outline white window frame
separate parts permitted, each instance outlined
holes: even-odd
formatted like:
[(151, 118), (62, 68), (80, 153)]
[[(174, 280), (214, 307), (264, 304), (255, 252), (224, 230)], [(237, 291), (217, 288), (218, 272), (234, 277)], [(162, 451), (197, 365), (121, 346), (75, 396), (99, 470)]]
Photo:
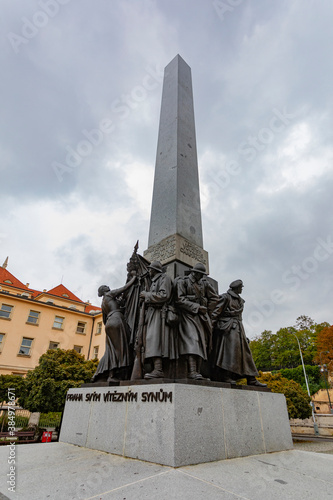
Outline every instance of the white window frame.
[[(32, 347), (33, 341), (35, 339), (27, 337), (26, 337), (22, 337), (21, 344), (20, 346), (18, 355), (21, 356), (29, 356), (30, 358), (31, 354)], [(27, 348), (29, 349), (27, 353), (25, 352), (20, 352), (22, 348)], [(25, 341), (31, 341), (30, 345), (23, 345), (24, 340)]]
[(102, 321), (97, 323), (96, 335), (98, 335), (102, 333)]
[[(53, 327), (51, 328), (58, 330), (63, 330), (63, 326), (65, 318), (57, 315), (55, 315), (55, 320), (54, 318)], [(58, 318), (62, 320), (61, 322), (56, 319)], [(60, 327), (58, 326), (54, 326), (57, 324), (61, 325)]]
[[(60, 344), (59, 342), (51, 341), (49, 341), (49, 347), (48, 350), (51, 350), (58, 349)], [(55, 347), (51, 347), (50, 345), (53, 344), (57, 346)]]
[[(15, 306), (13, 306), (9, 304), (2, 303), (1, 305), (0, 314), (0, 319), (3, 319), (10, 320), (11, 318), (14, 307)], [(10, 311), (6, 311), (3, 307), (7, 307), (10, 308)], [(7, 314), (8, 314), (8, 316), (4, 315)]]
[[(74, 345), (73, 349), (77, 352), (77, 353), (82, 354), (83, 346)], [(80, 350), (80, 351), (78, 350), (79, 348)]]
[[(27, 324), (37, 325), (39, 324), (40, 312), (38, 311), (30, 310), (28, 315)], [(28, 318), (32, 318), (36, 319), (36, 322), (28, 320), (30, 319)], [(34, 316), (30, 313), (34, 313), (38, 315), (36, 316)]]
[[(87, 323), (83, 321), (78, 321), (76, 331), (77, 335), (78, 334), (86, 335), (86, 329)], [(79, 331), (79, 329), (83, 329), (83, 331)]]
[(2, 352), (5, 339), (6, 335), (5, 333), (0, 332), (0, 336), (2, 336), (2, 338), (0, 338), (0, 353)]

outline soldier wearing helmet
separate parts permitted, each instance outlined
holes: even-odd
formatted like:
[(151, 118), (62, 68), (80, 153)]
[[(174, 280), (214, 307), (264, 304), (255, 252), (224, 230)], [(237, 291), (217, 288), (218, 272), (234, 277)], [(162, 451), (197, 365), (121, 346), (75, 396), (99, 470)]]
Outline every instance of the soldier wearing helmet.
[(196, 380), (202, 380), (203, 376), (200, 372), (202, 360), (207, 360), (212, 344), (212, 325), (209, 313), (214, 307), (218, 297), (213, 287), (206, 278), (207, 274), (205, 266), (201, 263), (197, 263), (192, 269), (189, 275), (177, 281), (177, 299), (176, 303), (180, 311), (179, 336), (179, 355), (187, 357), (187, 377)]
[(176, 359), (177, 355), (177, 348), (173, 333), (165, 321), (165, 314), (167, 305), (171, 299), (173, 288), (172, 280), (163, 270), (162, 264), (158, 261), (154, 261), (148, 267), (152, 283), (149, 291), (141, 291), (140, 298), (145, 300), (146, 312), (145, 358), (152, 361), (153, 365), (153, 369), (151, 373), (146, 373), (144, 379), (163, 378), (164, 374), (163, 360), (168, 359)]

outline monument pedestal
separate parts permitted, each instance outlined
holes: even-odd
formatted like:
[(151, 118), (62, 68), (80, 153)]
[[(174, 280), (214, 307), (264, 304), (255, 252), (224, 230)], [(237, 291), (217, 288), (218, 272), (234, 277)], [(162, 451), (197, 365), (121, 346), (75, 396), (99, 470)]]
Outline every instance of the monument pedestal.
[(221, 387), (174, 383), (154, 384), (108, 387), (82, 387), (68, 390), (60, 436), (60, 441), (123, 456), (175, 467), (291, 449), (293, 445), (284, 394), (266, 392), (238, 390)]

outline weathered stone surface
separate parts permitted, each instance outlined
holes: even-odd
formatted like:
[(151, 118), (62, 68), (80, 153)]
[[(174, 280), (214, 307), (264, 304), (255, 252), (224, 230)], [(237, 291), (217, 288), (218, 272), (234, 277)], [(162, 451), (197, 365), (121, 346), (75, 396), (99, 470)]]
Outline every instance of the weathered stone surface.
[(199, 246), (189, 241), (178, 234), (175, 234), (164, 239), (158, 243), (148, 248), (144, 253), (145, 258), (151, 262), (156, 260), (161, 261), (163, 265), (167, 264), (172, 261), (177, 260), (189, 266), (193, 267), (196, 263), (200, 262), (205, 265), (208, 273), (209, 273), (208, 253)]
[[(148, 246), (152, 247), (170, 236), (179, 235), (198, 247), (203, 247), (197, 156), (192, 89), (191, 69), (178, 54), (165, 68), (158, 140), (156, 160), (155, 176)], [(170, 240), (166, 252), (170, 254), (172, 250), (172, 243)]]
[(284, 395), (264, 392), (236, 390), (223, 387), (212, 387), (190, 384), (152, 384), (111, 387), (81, 388), (69, 390), (65, 408), (60, 436), (60, 441), (129, 457), (175, 467), (236, 457), (253, 455), (267, 452), (292, 449), (292, 442)]
[[(227, 457), (230, 458), (260, 454), (265, 452), (265, 438), (262, 431), (261, 420), (261, 413), (257, 393), (249, 391), (224, 391), (222, 396), (223, 400), (223, 406), (227, 411), (227, 415), (225, 419), (226, 449)], [(267, 393), (260, 393), (266, 395)]]
[[(265, 452), (268, 453), (272, 451), (281, 451), (285, 449), (292, 449), (292, 437), (289, 433), (291, 430), (286, 406), (281, 403), (286, 400), (283, 394), (265, 394), (263, 399), (263, 393), (257, 393), (259, 401), (262, 427), (262, 431), (264, 436), (265, 448)], [(289, 443), (285, 440), (287, 439), (281, 440), (281, 436), (289, 437)], [(270, 436), (267, 441), (266, 436)]]

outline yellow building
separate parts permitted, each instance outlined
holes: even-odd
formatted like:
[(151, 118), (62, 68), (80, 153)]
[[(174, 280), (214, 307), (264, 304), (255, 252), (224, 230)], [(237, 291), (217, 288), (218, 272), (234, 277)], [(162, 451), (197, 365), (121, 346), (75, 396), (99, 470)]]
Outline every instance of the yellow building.
[(7, 270), (8, 257), (0, 270), (0, 374), (13, 374), (24, 375), (38, 364), (40, 356), (49, 349), (74, 349), (88, 359), (99, 358), (103, 355), (105, 348), (105, 334), (100, 307), (93, 306), (88, 302), (83, 302), (62, 284), (50, 290), (39, 291), (29, 288), (29, 282), (25, 285), (21, 282)]

